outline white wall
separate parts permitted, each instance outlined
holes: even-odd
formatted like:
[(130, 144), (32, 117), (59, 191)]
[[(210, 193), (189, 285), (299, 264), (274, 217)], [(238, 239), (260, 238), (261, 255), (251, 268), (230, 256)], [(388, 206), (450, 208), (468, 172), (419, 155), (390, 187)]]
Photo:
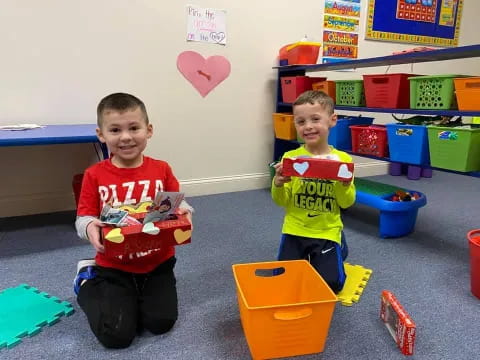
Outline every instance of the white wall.
[[(257, 188), (267, 186), (269, 179), (267, 164), (272, 158), (273, 138), (271, 114), (274, 109), (276, 72), (272, 69), (278, 49), (284, 44), (296, 41), (306, 34), (312, 39), (321, 40), (323, 0), (304, 0), (301, 7), (287, 0), (239, 1), (216, 0), (190, 1), (119, 0), (85, 1), (51, 0), (26, 0), (20, 1), (3, 1), (0, 16), (0, 29), (2, 45), (0, 104), (0, 124), (26, 123), (51, 124), (94, 123), (96, 104), (103, 96), (116, 91), (130, 92), (145, 100), (155, 132), (146, 154), (169, 161), (188, 195), (204, 194)], [(1, 148), (0, 217), (72, 209), (74, 205), (71, 188), (72, 175), (81, 171), (97, 158), (91, 144)], [(184, 50), (195, 50), (206, 56), (225, 55), (232, 64), (231, 76), (205, 98), (201, 97), (176, 69), (176, 56)], [(192, 3), (197, 6), (227, 9), (228, 45), (224, 46), (185, 42), (186, 26), (185, 5)], [(415, 65), (414, 71), (420, 73), (462, 72), (475, 74), (479, 59)], [(477, 43), (474, 27), (480, 7), (480, 2), (465, 0), (461, 31), (460, 45)], [(415, 46), (360, 40), (359, 57), (387, 55), (394, 50)], [(386, 167), (358, 157), (357, 166), (363, 175), (384, 172)], [(333, 78), (358, 77), (364, 72), (385, 72), (384, 68), (373, 68), (351, 73), (329, 73)], [(366, 10), (364, 1), (360, 38), (364, 36)], [(389, 72), (410, 71), (410, 66), (395, 66)]]

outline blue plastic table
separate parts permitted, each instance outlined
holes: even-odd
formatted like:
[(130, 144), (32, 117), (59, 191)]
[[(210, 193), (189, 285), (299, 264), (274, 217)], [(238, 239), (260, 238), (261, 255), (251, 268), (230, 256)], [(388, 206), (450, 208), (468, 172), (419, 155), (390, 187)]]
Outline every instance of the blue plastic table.
[(21, 146), (38, 145), (61, 144), (84, 143), (92, 143), (99, 144), (104, 158), (108, 158), (108, 151), (105, 145), (100, 143), (96, 135), (96, 124), (82, 124), (80, 125), (47, 125), (43, 128), (30, 129), (26, 130), (0, 130), (0, 146)]

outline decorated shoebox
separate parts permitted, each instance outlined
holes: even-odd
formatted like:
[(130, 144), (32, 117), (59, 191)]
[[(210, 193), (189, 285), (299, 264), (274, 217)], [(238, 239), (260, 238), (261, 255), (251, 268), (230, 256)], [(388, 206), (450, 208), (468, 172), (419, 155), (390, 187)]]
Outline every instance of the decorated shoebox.
[(384, 290), (381, 296), (381, 305), (380, 316), (385, 325), (401, 351), (405, 355), (413, 355), (416, 332), (416, 326), (410, 316), (396, 298), (390, 291)]
[(282, 162), (283, 164), (282, 174), (286, 176), (293, 176), (311, 178), (330, 179), (332, 180), (347, 181), (351, 180), (353, 176), (354, 164), (334, 160), (315, 158), (284, 158)]
[[(150, 222), (145, 224), (138, 224), (119, 227), (112, 225), (108, 225), (102, 228), (102, 235), (105, 252), (108, 256), (115, 256), (124, 255), (132, 253), (143, 252), (165, 246), (180, 245), (186, 244), (191, 242), (191, 235), (192, 231), (191, 224), (186, 215), (172, 215), (170, 219), (154, 222)], [(147, 212), (130, 215), (138, 220), (142, 221)]]

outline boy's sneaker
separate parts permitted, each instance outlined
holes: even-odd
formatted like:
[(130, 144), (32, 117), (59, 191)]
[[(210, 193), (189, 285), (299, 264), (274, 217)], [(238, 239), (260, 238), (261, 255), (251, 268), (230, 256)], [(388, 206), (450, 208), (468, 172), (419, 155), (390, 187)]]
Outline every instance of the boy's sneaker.
[(77, 265), (77, 273), (75, 278), (73, 282), (74, 290), (75, 294), (78, 295), (81, 285), (86, 281), (95, 278), (96, 274), (95, 269), (96, 264), (94, 259), (85, 259), (79, 261)]

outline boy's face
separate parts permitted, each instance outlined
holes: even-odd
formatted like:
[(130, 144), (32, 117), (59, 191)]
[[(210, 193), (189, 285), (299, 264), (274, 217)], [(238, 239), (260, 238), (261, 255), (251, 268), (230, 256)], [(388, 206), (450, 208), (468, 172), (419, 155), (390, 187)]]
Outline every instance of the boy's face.
[(296, 105), (293, 110), (295, 126), (298, 136), (304, 141), (306, 145), (312, 146), (328, 144), (329, 129), (336, 125), (337, 122), (337, 118), (336, 114), (329, 114), (325, 109), (323, 105), (317, 103), (315, 104), (306, 103), (301, 105)]
[(142, 110), (138, 107), (136, 109), (120, 112), (113, 110), (106, 110), (102, 115), (102, 124), (100, 128), (97, 128), (97, 135), (100, 141), (106, 144), (111, 153), (114, 154), (112, 161), (116, 166), (124, 168), (131, 168), (141, 166), (143, 158), (143, 152), (147, 144), (147, 140), (153, 135), (153, 129), (151, 124), (147, 125)]

